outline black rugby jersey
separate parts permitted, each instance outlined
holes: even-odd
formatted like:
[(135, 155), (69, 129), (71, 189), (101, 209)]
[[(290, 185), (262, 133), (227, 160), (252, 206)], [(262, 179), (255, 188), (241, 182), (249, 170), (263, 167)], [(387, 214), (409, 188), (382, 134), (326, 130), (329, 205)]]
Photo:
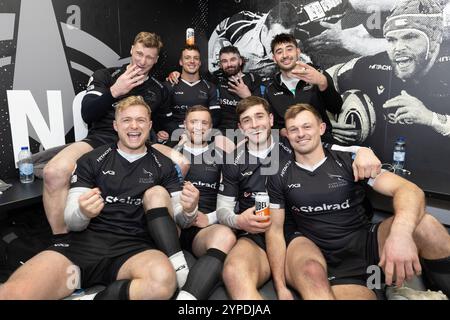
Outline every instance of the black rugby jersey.
[(271, 206), (285, 209), (285, 224), (295, 225), (299, 231), (323, 250), (331, 251), (344, 247), (347, 243), (347, 237), (357, 230), (368, 225), (369, 221), (365, 206), (365, 190), (362, 183), (355, 183), (352, 168), (352, 153), (333, 151), (325, 148), (326, 161), (312, 172), (304, 169), (297, 165), (293, 157), (283, 166), (277, 174), (269, 177), (267, 185)]
[(117, 135), (113, 128), (113, 124), (115, 113), (115, 104), (122, 99), (131, 96), (142, 96), (149, 105), (152, 111), (153, 128), (157, 131), (164, 129), (166, 124), (170, 121), (172, 116), (170, 111), (167, 106), (169, 97), (167, 89), (157, 80), (151, 76), (142, 84), (134, 88), (128, 93), (116, 99), (111, 95), (110, 88), (116, 81), (126, 70), (126, 65), (119, 68), (110, 68), (97, 70), (90, 79), (86, 90), (87, 92), (82, 102), (82, 109), (81, 111), (83, 120), (89, 125), (89, 130), (88, 135), (93, 135), (97, 133), (105, 135)]
[(274, 118), (274, 128), (280, 129), (285, 127), (284, 115), (289, 106), (299, 103), (307, 103), (313, 106), (320, 114), (323, 120), (326, 124), (326, 132), (322, 139), (326, 142), (332, 142), (332, 135), (331, 137), (332, 126), (326, 111), (328, 111), (334, 114), (339, 114), (342, 107), (342, 99), (340, 95), (335, 89), (333, 81), (330, 75), (326, 71), (321, 71), (327, 78), (328, 85), (327, 89), (323, 92), (319, 90), (318, 86), (309, 84), (301, 80), (297, 84), (294, 95), (281, 80), (281, 73), (278, 73), (268, 84), (263, 97), (269, 102)]
[(255, 205), (255, 197), (257, 192), (266, 192), (266, 181), (269, 176), (275, 174), (278, 170), (280, 163), (283, 163), (292, 156), (292, 151), (288, 142), (284, 137), (279, 140), (275, 142), (271, 151), (264, 159), (258, 158), (249, 153), (247, 145), (237, 150), (234, 158), (233, 163), (227, 163), (223, 165), (222, 170), (223, 179), (219, 189), (219, 194), (225, 196), (234, 198), (238, 203), (238, 214)]
[(213, 126), (217, 126), (220, 120), (220, 108), (217, 97), (217, 90), (214, 84), (204, 79), (201, 79), (193, 83), (190, 83), (180, 78), (178, 84), (173, 85), (168, 81), (164, 83), (165, 87), (168, 89), (170, 98), (170, 108), (173, 114), (173, 120), (176, 128), (184, 128), (185, 116), (187, 109), (195, 105), (201, 105), (209, 109), (212, 115), (213, 121)]
[(182, 152), (190, 161), (190, 168), (185, 178), (186, 181), (190, 181), (200, 192), (199, 204), (198, 205), (200, 211), (206, 214), (216, 210), (217, 195), (218, 193), (221, 176), (221, 172), (223, 161), (222, 152), (215, 149), (214, 144), (209, 144), (203, 151), (202, 153), (195, 155), (191, 153), (192, 149), (185, 147)]
[[(236, 112), (236, 107), (241, 98), (236, 94), (229, 91), (229, 78), (221, 69), (212, 74), (210, 80), (217, 85), (218, 93), (218, 100), (221, 108), (219, 130), (233, 129), (237, 129), (238, 118)], [(253, 96), (261, 96), (264, 91), (261, 79), (258, 75), (251, 73), (243, 73), (242, 79), (244, 83), (249, 89)]]
[(178, 178), (177, 173), (171, 160), (152, 147), (148, 147), (147, 155), (131, 163), (117, 152), (117, 144), (109, 144), (98, 148), (86, 154), (78, 160), (76, 169), (71, 179), (71, 188), (91, 188), (98, 187), (104, 200), (105, 206), (101, 213), (90, 221), (88, 228), (95, 231), (104, 231), (121, 234), (134, 235), (147, 232), (144, 221), (144, 210), (142, 204), (142, 197), (146, 190), (157, 185), (163, 186), (170, 193), (181, 191), (182, 187)]

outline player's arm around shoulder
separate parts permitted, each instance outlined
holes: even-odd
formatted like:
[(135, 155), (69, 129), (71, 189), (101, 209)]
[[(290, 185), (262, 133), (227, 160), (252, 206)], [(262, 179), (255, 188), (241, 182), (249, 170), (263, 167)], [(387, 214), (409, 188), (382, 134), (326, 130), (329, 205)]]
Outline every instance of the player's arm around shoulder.
[(380, 160), (370, 148), (364, 147), (359, 147), (356, 152), (354, 160), (352, 164), (352, 167), (354, 175), (355, 181), (372, 178), (376, 178), (381, 172), (381, 165), (382, 165)]
[(353, 172), (355, 181), (357, 181), (371, 178), (375, 178), (381, 171), (381, 162), (379, 159), (371, 149), (367, 147), (357, 146), (344, 146), (333, 144), (331, 146), (331, 150), (336, 151), (351, 153), (353, 154), (353, 158), (352, 167)]
[(190, 161), (181, 153), (175, 150), (174, 149), (162, 144), (154, 143), (156, 144), (152, 144), (152, 148), (156, 149), (157, 150), (161, 153), (168, 158), (172, 160), (173, 163), (179, 167), (184, 178), (186, 176), (190, 168)]

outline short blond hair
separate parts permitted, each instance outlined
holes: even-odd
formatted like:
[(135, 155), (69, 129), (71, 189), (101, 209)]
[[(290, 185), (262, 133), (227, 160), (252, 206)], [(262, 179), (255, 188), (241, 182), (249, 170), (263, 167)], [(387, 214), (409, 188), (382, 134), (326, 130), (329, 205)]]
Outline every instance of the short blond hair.
[(136, 35), (136, 36), (134, 40), (133, 45), (136, 45), (137, 43), (141, 43), (147, 48), (156, 48), (159, 52), (163, 46), (163, 44), (160, 37), (156, 33), (146, 32), (141, 32)]
[(291, 106), (290, 106), (285, 113), (284, 120), (285, 118), (285, 122), (290, 119), (294, 119), (298, 114), (304, 111), (308, 111), (312, 113), (317, 119), (319, 123), (323, 122), (322, 118), (319, 112), (312, 106), (308, 104), (296, 104)]
[(147, 110), (149, 117), (150, 121), (151, 119), (151, 109), (150, 107), (141, 96), (129, 96), (119, 101), (116, 106), (115, 111), (115, 118), (117, 119), (119, 113), (131, 106), (140, 105), (144, 106)]

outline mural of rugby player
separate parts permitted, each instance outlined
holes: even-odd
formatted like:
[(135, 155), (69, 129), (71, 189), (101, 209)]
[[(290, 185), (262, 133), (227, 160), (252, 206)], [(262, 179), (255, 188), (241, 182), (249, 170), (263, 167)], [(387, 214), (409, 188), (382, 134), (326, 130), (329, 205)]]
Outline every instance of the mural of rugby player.
[[(383, 31), (389, 47), (386, 51), (372, 56), (357, 58), (328, 70), (329, 74), (334, 74), (337, 90), (346, 97), (352, 97), (351, 102), (344, 101), (343, 111), (338, 118), (338, 123), (333, 123), (333, 134), (338, 141), (350, 143), (360, 142), (373, 147), (376, 154), (385, 162), (391, 162), (393, 145), (396, 138), (402, 136), (406, 138), (407, 148), (406, 168), (412, 172), (412, 177), (425, 190), (450, 193), (447, 182), (450, 178), (448, 163), (450, 156), (450, 114), (449, 110), (450, 86), (450, 56), (443, 48), (442, 40), (444, 27), (442, 8), (438, 0), (399, 0), (384, 25)], [(377, 116), (372, 119), (372, 112)]]
[(320, 61), (324, 68), (338, 63), (346, 61), (357, 55), (370, 55), (385, 51), (386, 43), (381, 30), (385, 18), (397, 0), (380, 0), (375, 4), (368, 0), (299, 0), (289, 2), (281, 1), (267, 13), (258, 13), (247, 11), (242, 11), (222, 20), (211, 34), (208, 45), (209, 57), (209, 69), (211, 73), (218, 69), (218, 54), (221, 48), (228, 45), (236, 46), (246, 59), (245, 72), (252, 72), (264, 77), (273, 75), (276, 68), (272, 60), (272, 54), (270, 50), (270, 42), (275, 35), (282, 33), (294, 34), (297, 39), (302, 50), (301, 61), (309, 63), (313, 60)]
[(293, 33), (298, 21), (298, 17), (296, 11), (296, 7), (292, 4), (288, 2), (281, 2), (268, 12), (263, 14), (255, 13), (248, 11), (242, 11), (232, 16), (225, 19), (219, 23), (211, 35), (208, 43), (209, 63), (208, 67), (211, 74), (219, 68), (218, 61), (218, 57), (220, 49), (225, 46), (232, 45), (238, 48), (242, 56), (246, 58), (243, 72), (253, 72), (263, 76), (269, 76), (275, 73), (276, 66), (272, 59), (270, 43), (274, 36), (281, 33)]

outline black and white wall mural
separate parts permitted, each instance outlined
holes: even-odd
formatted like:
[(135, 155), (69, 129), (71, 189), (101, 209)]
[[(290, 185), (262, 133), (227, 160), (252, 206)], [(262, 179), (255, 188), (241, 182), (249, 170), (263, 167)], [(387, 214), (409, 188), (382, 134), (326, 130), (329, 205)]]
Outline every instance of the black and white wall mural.
[(410, 178), (429, 193), (450, 195), (450, 85), (449, 18), (450, 7), (447, 0), (334, 0), (249, 1), (226, 1), (222, 6), (214, 4), (215, 10), (210, 9), (209, 20), (209, 71), (217, 69), (217, 56), (221, 47), (231, 44), (237, 46), (246, 58), (245, 70), (256, 72), (263, 76), (269, 76), (276, 71), (270, 50), (270, 41), (274, 34), (285, 32), (293, 33), (298, 40), (302, 53), (301, 58), (325, 69), (333, 76), (336, 87), (345, 100), (341, 114), (332, 120), (334, 137), (343, 144), (355, 144), (371, 146), (384, 163), (391, 163), (394, 143), (399, 136), (406, 139), (406, 169), (411, 173)]

